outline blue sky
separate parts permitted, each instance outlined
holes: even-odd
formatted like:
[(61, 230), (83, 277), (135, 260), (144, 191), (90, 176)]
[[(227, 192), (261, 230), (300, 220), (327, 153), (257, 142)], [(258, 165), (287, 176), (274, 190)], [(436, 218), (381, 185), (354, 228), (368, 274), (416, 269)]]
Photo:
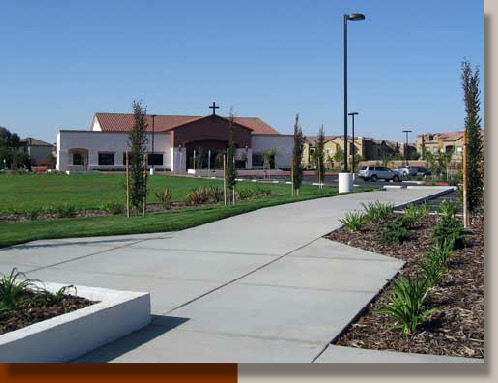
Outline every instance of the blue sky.
[(203, 115), (210, 113), (208, 106), (214, 101), (221, 105), (220, 114), (226, 115), (231, 105), (238, 116), (259, 116), (282, 133), (291, 133), (296, 112), (300, 113), (304, 134), (314, 136), (322, 123), (327, 135), (341, 134), (343, 127), (343, 48), (342, 17), (343, 13), (362, 12), (367, 16), (366, 21), (349, 23), (348, 32), (349, 109), (360, 112), (355, 121), (356, 134), (381, 139), (405, 140), (401, 129), (410, 128), (416, 134), (431, 131), (450, 131), (462, 128), (464, 115), (460, 77), (460, 64), (464, 56), (480, 68), (483, 85), (484, 46), (483, 2), (472, 0), (421, 0), (415, 1), (373, 0), (283, 1), (278, 0), (158, 1), (24, 1), (3, 2), (0, 17), (0, 124), (24, 137), (29, 136), (55, 142), (58, 129), (88, 129), (94, 111), (130, 112), (133, 99), (142, 99), (150, 113)]

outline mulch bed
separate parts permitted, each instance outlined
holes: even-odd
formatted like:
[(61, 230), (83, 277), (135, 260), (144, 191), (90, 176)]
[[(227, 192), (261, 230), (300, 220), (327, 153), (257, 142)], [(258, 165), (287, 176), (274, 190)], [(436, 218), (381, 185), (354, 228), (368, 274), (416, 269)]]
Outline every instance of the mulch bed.
[(32, 292), (26, 294), (24, 298), (18, 304), (15, 310), (3, 315), (0, 319), (0, 335), (23, 328), (32, 324), (39, 322), (92, 305), (96, 303), (80, 297), (69, 295), (65, 295), (59, 303), (50, 305), (39, 299), (35, 299), (37, 294)]
[[(484, 358), (484, 218), (480, 217), (471, 222), (470, 233), (466, 238), (466, 248), (456, 251), (448, 264), (448, 276), (430, 291), (427, 303), (428, 308), (436, 307), (440, 309), (431, 315), (419, 328), (413, 336), (401, 336), (401, 329), (388, 330), (394, 323), (384, 314), (374, 312), (387, 305), (392, 288), (392, 282), (373, 300), (356, 322), (348, 327), (345, 331), (334, 343), (342, 346), (415, 353), (476, 358)], [(417, 269), (416, 265), (430, 245), (433, 230), (438, 218), (434, 216), (428, 216), (426, 220), (412, 230), (414, 237), (400, 245), (386, 245), (378, 242), (383, 231), (382, 224), (367, 224), (360, 232), (351, 234), (343, 227), (329, 234), (326, 238), (354, 247), (383, 254), (404, 260), (406, 263), (399, 275), (413, 275)]]

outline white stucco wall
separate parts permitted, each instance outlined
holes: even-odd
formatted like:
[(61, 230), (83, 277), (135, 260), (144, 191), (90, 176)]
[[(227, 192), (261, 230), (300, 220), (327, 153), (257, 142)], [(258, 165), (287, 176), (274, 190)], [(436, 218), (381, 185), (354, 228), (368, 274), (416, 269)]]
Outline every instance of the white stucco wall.
[(252, 135), (252, 154), (261, 154), (273, 147), (276, 149), (275, 164), (276, 168), (290, 168), (293, 148), (293, 135)]
[[(71, 149), (79, 148), (88, 150), (88, 168), (92, 169), (107, 168), (111, 166), (98, 166), (98, 152), (114, 152), (114, 167), (123, 167), (123, 152), (129, 151), (128, 138), (128, 133), (122, 132), (116, 133), (93, 131), (77, 131), (61, 130), (57, 136), (57, 170), (63, 171), (71, 169), (72, 163)], [(154, 142), (154, 153), (163, 153), (163, 167), (169, 169), (171, 162), (171, 138), (169, 133), (155, 133)], [(147, 151), (152, 153), (152, 134), (147, 132)]]

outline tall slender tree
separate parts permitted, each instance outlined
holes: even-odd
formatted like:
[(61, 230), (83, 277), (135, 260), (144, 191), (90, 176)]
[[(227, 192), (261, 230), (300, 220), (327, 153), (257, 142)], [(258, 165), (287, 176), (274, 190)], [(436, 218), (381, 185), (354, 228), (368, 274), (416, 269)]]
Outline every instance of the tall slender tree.
[(314, 154), (315, 156), (315, 162), (318, 175), (318, 181), (320, 184), (324, 182), (325, 162), (325, 136), (324, 129), (322, 124), (319, 130)]
[(465, 107), (466, 112), (465, 123), (466, 159), (466, 168), (467, 184), (467, 205), (468, 209), (471, 214), (475, 213), (483, 200), (484, 194), (484, 147), (481, 124), (481, 118), (479, 114), (481, 105), (479, 83), (480, 85), (479, 66), (473, 72), (470, 61), (464, 60), (462, 63), (462, 76), (461, 76)]
[(301, 187), (303, 176), (303, 172), (302, 159), (304, 148), (305, 137), (303, 135), (301, 127), (299, 123), (299, 113), (295, 116), (294, 133), (294, 143), (292, 159), (292, 177), (293, 195), (299, 195), (300, 185)]
[(230, 200), (232, 204), (235, 204), (235, 189), (236, 183), (237, 173), (235, 165), (235, 137), (234, 139), (235, 131), (235, 116), (232, 108), (230, 108), (228, 119), (228, 137), (227, 160), (227, 184), (229, 200)]
[(146, 158), (146, 147), (147, 143), (146, 130), (147, 125), (146, 116), (146, 108), (142, 106), (141, 101), (133, 101), (134, 122), (133, 127), (129, 133), (128, 139), (128, 143), (130, 150), (129, 167), (130, 165), (130, 203), (138, 215), (140, 211), (145, 212), (145, 200), (147, 193)]

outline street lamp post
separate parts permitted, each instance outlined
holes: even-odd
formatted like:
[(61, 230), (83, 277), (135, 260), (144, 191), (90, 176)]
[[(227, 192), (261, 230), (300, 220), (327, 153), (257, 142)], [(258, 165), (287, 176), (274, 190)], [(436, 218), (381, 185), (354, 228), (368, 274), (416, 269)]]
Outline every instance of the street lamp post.
[(355, 125), (354, 123), (355, 119), (355, 115), (356, 115), (360, 114), (357, 112), (351, 112), (347, 114), (352, 116), (352, 144), (353, 142), (352, 151), (352, 169), (353, 175), (355, 172), (355, 136), (354, 131)]
[(344, 160), (343, 170), (339, 176), (339, 193), (348, 193), (352, 191), (352, 174), (348, 173), (347, 158), (347, 122), (348, 118), (347, 105), (347, 21), (358, 21), (365, 20), (365, 15), (357, 13), (352, 14), (344, 14), (343, 18), (344, 38), (344, 107), (344, 151), (343, 149), (344, 157), (343, 162)]
[(402, 132), (406, 134), (405, 149), (405, 160), (407, 167), (408, 165), (408, 134), (412, 132), (412, 130), (403, 130)]

